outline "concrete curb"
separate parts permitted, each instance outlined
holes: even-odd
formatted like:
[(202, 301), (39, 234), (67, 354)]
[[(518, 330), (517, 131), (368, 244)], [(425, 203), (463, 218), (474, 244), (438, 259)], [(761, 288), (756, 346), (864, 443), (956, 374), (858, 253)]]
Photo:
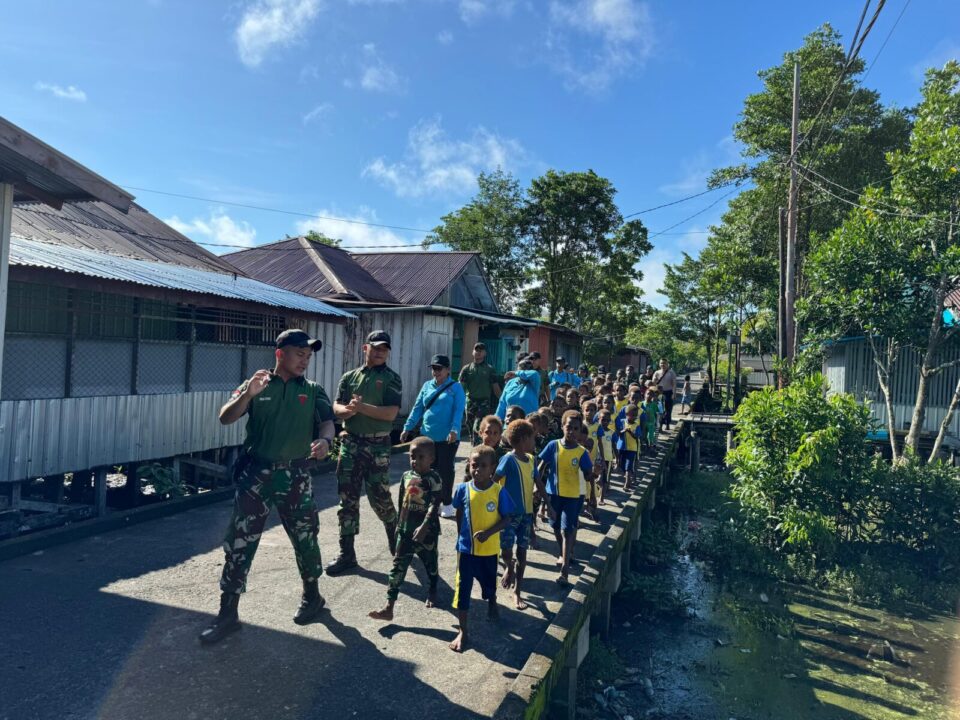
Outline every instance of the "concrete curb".
[[(684, 424), (682, 420), (678, 420), (661, 443), (656, 456), (641, 461), (642, 475), (638, 486), (626, 502), (534, 650), (514, 681), (509, 692), (494, 716), (495, 720), (532, 720), (548, 715), (553, 696), (558, 689), (566, 690), (567, 717), (574, 718), (575, 710), (577, 668), (588, 650), (591, 631), (605, 637), (609, 631), (610, 598), (618, 588), (623, 571), (629, 568), (629, 558), (633, 542), (639, 538), (643, 513), (655, 506), (657, 490), (664, 482)], [(597, 614), (599, 622), (591, 620), (591, 615)]]

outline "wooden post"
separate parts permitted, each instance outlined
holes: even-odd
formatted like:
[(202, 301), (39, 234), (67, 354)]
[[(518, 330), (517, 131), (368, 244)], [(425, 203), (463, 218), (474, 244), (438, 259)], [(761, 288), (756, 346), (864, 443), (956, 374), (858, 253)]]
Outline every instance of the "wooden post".
[(695, 473), (699, 472), (700, 466), (700, 445), (701, 441), (700, 434), (696, 431), (691, 431), (690, 436), (690, 469), (691, 473)]
[(11, 496), (9, 510), (15, 511), (19, 510), (21, 501), (21, 484), (20, 480), (15, 482), (11, 483)]
[(129, 463), (126, 468), (126, 481), (125, 490), (126, 498), (130, 507), (134, 507), (138, 506), (141, 492), (140, 481), (138, 474), (139, 465), (136, 463)]
[(7, 301), (9, 284), (8, 280), (13, 200), (13, 185), (9, 183), (0, 183), (0, 397), (2, 397), (2, 367), (4, 350), (5, 324), (7, 312)]
[(101, 517), (106, 514), (107, 504), (107, 467), (101, 467), (94, 470), (94, 492), (96, 516)]
[(44, 497), (46, 501), (58, 504), (63, 504), (64, 498), (64, 474), (50, 475), (45, 477), (43, 489), (44, 493)]

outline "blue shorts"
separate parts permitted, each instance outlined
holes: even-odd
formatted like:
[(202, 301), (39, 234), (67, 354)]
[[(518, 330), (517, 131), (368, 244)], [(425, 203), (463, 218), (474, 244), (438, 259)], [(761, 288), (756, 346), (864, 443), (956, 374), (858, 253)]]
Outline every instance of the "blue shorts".
[(533, 518), (533, 513), (514, 516), (510, 523), (500, 531), (500, 543), (501, 549), (512, 549), (515, 544), (517, 548), (525, 550), (529, 548), (530, 536), (532, 532)]
[(584, 500), (584, 496), (572, 497), (564, 497), (557, 495), (548, 495), (550, 505), (554, 512), (554, 517), (550, 520), (551, 527), (555, 530), (559, 529), (565, 533), (571, 533), (577, 529), (579, 516)]
[(498, 570), (498, 560), (497, 555), (482, 556), (459, 552), (454, 588), (453, 608), (465, 611), (469, 609), (474, 579), (480, 584), (483, 600), (489, 600), (494, 599), (496, 595), (496, 585)]
[(625, 451), (622, 452), (622, 469), (626, 472), (631, 472), (636, 469), (637, 457), (637, 451)]

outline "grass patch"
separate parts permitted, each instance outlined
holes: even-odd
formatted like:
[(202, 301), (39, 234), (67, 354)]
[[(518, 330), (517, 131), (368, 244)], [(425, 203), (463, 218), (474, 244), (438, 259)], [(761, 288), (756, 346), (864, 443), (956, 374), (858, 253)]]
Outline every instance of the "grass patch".
[(625, 666), (613, 648), (604, 642), (597, 636), (592, 636), (588, 653), (578, 671), (577, 681), (578, 685), (578, 694), (582, 697), (590, 696), (603, 687), (613, 684), (615, 680), (623, 676), (625, 670)]

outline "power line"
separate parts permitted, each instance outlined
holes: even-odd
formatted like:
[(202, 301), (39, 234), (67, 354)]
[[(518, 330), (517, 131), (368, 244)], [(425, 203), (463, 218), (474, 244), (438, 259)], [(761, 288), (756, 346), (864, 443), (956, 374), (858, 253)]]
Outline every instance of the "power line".
[(730, 181), (695, 194), (670, 202), (659, 205), (622, 216), (625, 219), (675, 205), (686, 202), (691, 199), (702, 196), (729, 185), (736, 181)]
[(704, 213), (732, 194), (737, 191), (738, 187), (735, 187), (707, 206), (695, 213), (674, 224), (663, 230), (648, 236), (648, 240), (667, 233), (667, 231), (671, 230)]
[[(933, 221), (947, 226), (952, 227), (953, 223), (939, 218), (932, 214), (922, 214), (891, 210), (886, 210), (861, 204), (839, 195), (817, 182), (811, 179), (810, 183), (824, 193), (853, 207), (888, 216)], [(856, 192), (852, 190), (841, 186), (837, 186), (852, 194)]]

